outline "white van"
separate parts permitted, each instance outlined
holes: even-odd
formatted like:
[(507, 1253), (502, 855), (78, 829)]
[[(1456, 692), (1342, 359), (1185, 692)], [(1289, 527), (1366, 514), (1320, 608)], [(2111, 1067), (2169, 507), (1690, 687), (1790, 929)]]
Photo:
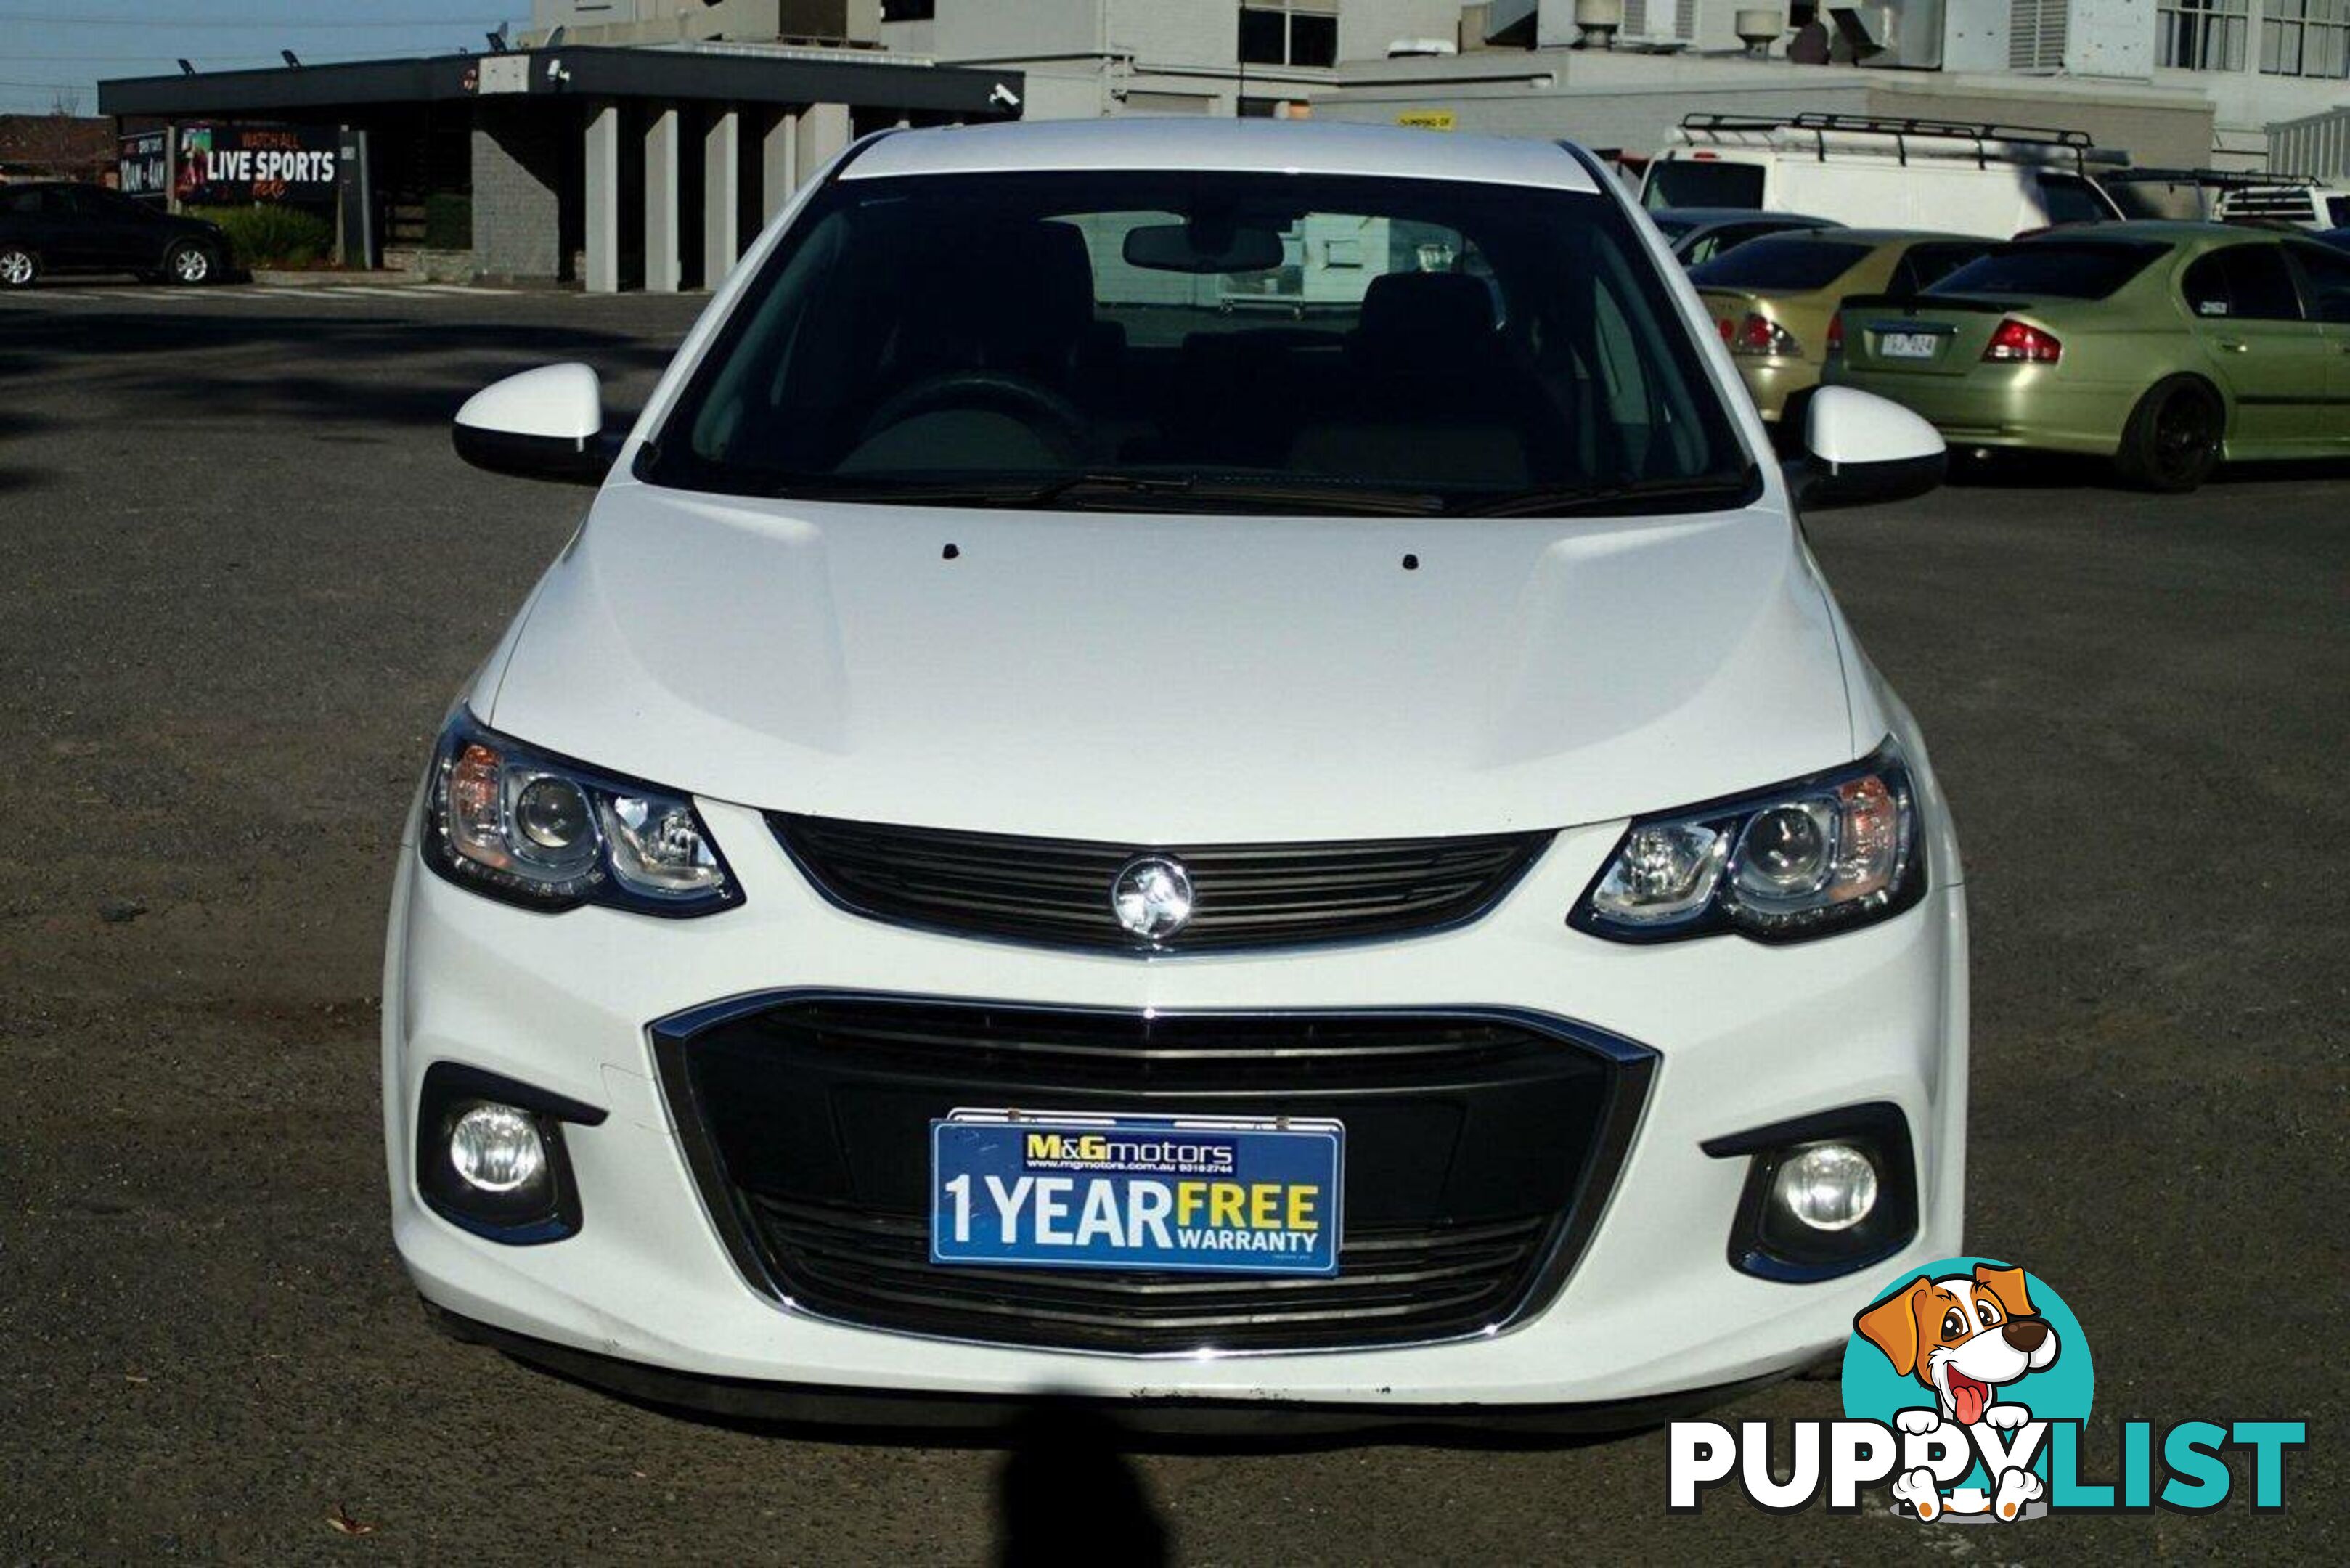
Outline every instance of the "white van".
[(2087, 171), (2092, 147), (2082, 132), (1994, 125), (1819, 113), (1770, 117), (1700, 113), (1688, 116), (1648, 171), (1641, 199), (1645, 207), (1733, 207), (1815, 214), (1853, 227), (1937, 230), (2000, 238), (2058, 224), (2116, 221), (2123, 215)]
[(2284, 223), (2321, 231), (2350, 226), (2350, 190), (2320, 185), (2312, 181), (2301, 180), (2234, 187), (2221, 192), (2214, 214), (2220, 222), (2267, 224)]

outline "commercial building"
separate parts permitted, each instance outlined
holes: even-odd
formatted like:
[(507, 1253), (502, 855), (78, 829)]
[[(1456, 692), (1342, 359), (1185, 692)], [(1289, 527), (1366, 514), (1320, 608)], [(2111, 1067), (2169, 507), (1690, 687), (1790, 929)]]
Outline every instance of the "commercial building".
[[(955, 69), (865, 46), (850, 36), (860, 16), (879, 24), (874, 0), (795, 5), (780, 1), (614, 0), (609, 5), (541, 4), (550, 24), (490, 53), (109, 80), (99, 85), (101, 112), (147, 120), (256, 119), (343, 128), (359, 220), (344, 226), (346, 255), (449, 247), (451, 239), (427, 231), (437, 200), (459, 202), (462, 269), (477, 277), (581, 284), (592, 290), (710, 286), (724, 275), (751, 236), (813, 171), (858, 135), (889, 126), (982, 120), (1016, 115), (1023, 84), (1018, 71)], [(563, 17), (609, 14), (608, 33)], [(784, 23), (829, 29), (790, 42)]]
[(661, 290), (710, 285), (811, 169), (858, 135), (887, 125), (1132, 114), (1325, 116), (1582, 141), (1637, 157), (1653, 152), (1687, 112), (1837, 113), (2060, 127), (2154, 167), (2256, 170), (2266, 165), (2272, 123), (2322, 116), (2350, 102), (2350, 0), (1883, 0), (1845, 6), (1701, 0), (536, 0), (532, 26), (494, 53), (103, 82), (103, 112), (169, 119), (258, 118), (345, 128), (365, 181), (368, 254), (463, 239), (452, 262), (471, 275)]
[(1345, 62), (1385, 58), (1394, 47), (1456, 47), (1464, 15), (1461, 0), (883, 0), (879, 36), (885, 47), (960, 65), (1008, 65), (1021, 69), (1029, 81), (1026, 118), (1074, 118), (1132, 113), (1275, 116), (1336, 88)]
[(1567, 136), (1630, 151), (1648, 150), (1689, 110), (1773, 113), (1810, 110), (2047, 125), (2085, 130), (2101, 145), (2127, 151), (2139, 164), (2258, 171), (2265, 166), (2270, 123), (2350, 103), (2350, 0), (1887, 0), (1849, 6), (1739, 5), (1729, 0), (1494, 0), (1465, 8), (1456, 56), (1346, 60), (1336, 89), (1317, 97), (1315, 112), (1359, 119), (1405, 118), (1503, 134)]

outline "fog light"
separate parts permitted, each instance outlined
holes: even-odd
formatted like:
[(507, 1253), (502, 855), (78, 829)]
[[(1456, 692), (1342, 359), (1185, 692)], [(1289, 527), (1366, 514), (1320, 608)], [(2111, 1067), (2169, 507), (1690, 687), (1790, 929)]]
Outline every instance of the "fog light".
[(1849, 1106), (1709, 1140), (1700, 1146), (1711, 1158), (1743, 1159), (1749, 1168), (1731, 1228), (1728, 1251), (1731, 1266), (1748, 1275), (1791, 1282), (1811, 1282), (1842, 1277), (1890, 1258), (1912, 1241), (1918, 1231), (1918, 1192), (1913, 1145), (1905, 1114), (1892, 1102), (1873, 1102)]
[(1880, 1185), (1876, 1167), (1863, 1151), (1842, 1143), (1817, 1143), (1794, 1152), (1780, 1167), (1772, 1189), (1774, 1201), (1798, 1221), (1814, 1231), (1832, 1232), (1847, 1231), (1866, 1219), (1876, 1207)]
[(455, 1171), (470, 1188), (490, 1194), (511, 1194), (543, 1181), (547, 1170), (546, 1149), (535, 1117), (508, 1105), (481, 1102), (462, 1112), (451, 1127), (448, 1154)]

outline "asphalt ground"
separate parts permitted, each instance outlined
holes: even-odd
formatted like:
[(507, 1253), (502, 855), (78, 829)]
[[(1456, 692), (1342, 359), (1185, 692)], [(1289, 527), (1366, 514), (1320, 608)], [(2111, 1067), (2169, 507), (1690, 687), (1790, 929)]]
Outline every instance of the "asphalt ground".
[[(641, 399), (697, 302), (561, 296), (186, 295), (87, 285), (0, 299), (0, 1558), (984, 1560), (1012, 1535), (1068, 1558), (1145, 1561), (1087, 1510), (1123, 1497), (1180, 1561), (2345, 1558), (2345, 1213), (2344, 737), (2350, 699), (2350, 471), (2230, 474), (2192, 498), (2132, 496), (2084, 470), (2011, 474), (1897, 508), (1815, 518), (1814, 544), (1866, 646), (1923, 721), (1964, 837), (1975, 941), (1970, 1245), (2025, 1263), (2062, 1291), (2093, 1338), (2099, 1391), (2089, 1479), (2112, 1479), (2118, 1418), (2307, 1418), (2312, 1446), (2287, 1458), (2285, 1511), (2058, 1519), (1995, 1530), (1755, 1510), (1717, 1492), (1696, 1517), (1668, 1518), (1662, 1433), (1570, 1444), (1408, 1438), (1280, 1446), (1128, 1444), (1103, 1431), (1035, 1449), (713, 1425), (595, 1394), (431, 1331), (390, 1251), (382, 1189), (376, 1033), (383, 912), (400, 815), (442, 709), (579, 516), (587, 493), (482, 476), (451, 455), (445, 421), (464, 393), (504, 372), (562, 358), (595, 363), (624, 408)], [(1835, 1383), (1792, 1381), (1738, 1402), (1731, 1418), (1836, 1416)]]

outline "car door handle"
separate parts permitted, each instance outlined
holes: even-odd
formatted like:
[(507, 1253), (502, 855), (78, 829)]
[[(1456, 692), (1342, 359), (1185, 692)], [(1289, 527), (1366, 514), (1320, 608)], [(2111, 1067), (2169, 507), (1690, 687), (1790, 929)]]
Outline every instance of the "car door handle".
[(2246, 342), (2232, 340), (2220, 340), (2214, 345), (2222, 351), (2236, 354), (2248, 353), (2249, 346)]

